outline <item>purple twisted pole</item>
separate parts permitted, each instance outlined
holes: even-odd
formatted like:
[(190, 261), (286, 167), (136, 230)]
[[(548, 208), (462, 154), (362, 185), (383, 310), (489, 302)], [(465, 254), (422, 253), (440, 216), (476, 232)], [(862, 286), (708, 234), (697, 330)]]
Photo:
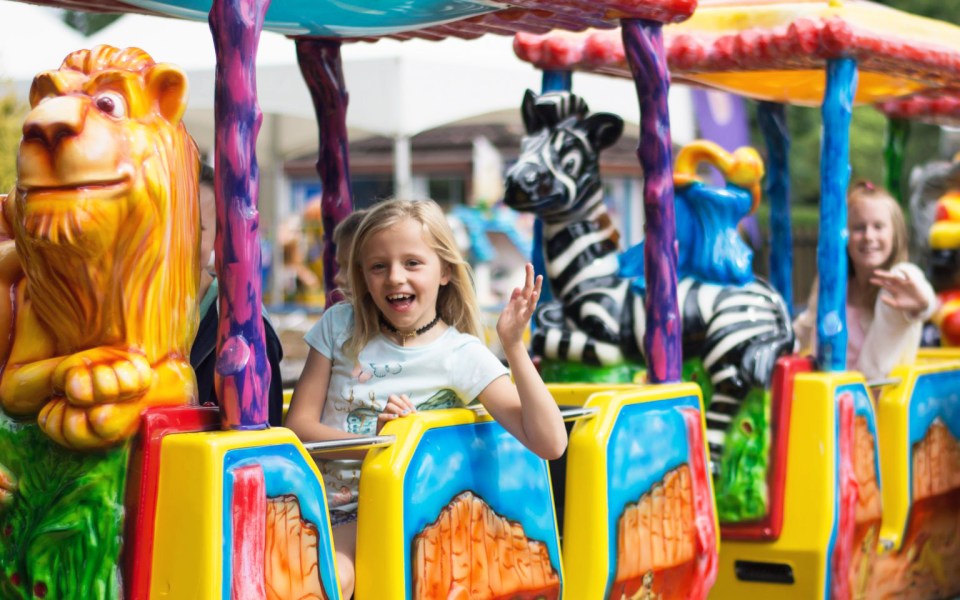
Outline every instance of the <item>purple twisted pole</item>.
[(650, 384), (680, 382), (682, 369), (681, 342), (681, 324), (677, 296), (677, 274), (676, 233), (670, 124), (667, 100), (670, 81), (666, 65), (661, 23), (638, 19), (625, 19), (621, 22), (623, 43), (636, 87), (640, 108), (640, 138), (637, 153), (644, 175), (644, 198), (645, 232), (644, 265), (646, 277), (645, 307), (647, 322), (643, 340)]
[(272, 372), (266, 356), (264, 330), (261, 315), (262, 296), (260, 273), (261, 258), (258, 209), (259, 175), (255, 146), (262, 119), (256, 96), (255, 58), (269, 0), (214, 0), (209, 16), (217, 60), (215, 91), (215, 184), (217, 233), (215, 242), (216, 266), (219, 282), (219, 315), (215, 387), (220, 403), (223, 429), (265, 429), (268, 423), (267, 396)]
[(344, 80), (339, 41), (318, 39), (298, 39), (296, 44), (299, 67), (313, 99), (319, 131), (318, 161), (316, 167), (323, 186), (321, 204), (324, 233), (323, 267), (327, 307), (343, 299), (333, 280), (337, 268), (335, 260), (336, 249), (332, 240), (332, 233), (336, 225), (352, 212), (352, 191), (349, 175), (348, 142), (346, 114), (349, 97)]

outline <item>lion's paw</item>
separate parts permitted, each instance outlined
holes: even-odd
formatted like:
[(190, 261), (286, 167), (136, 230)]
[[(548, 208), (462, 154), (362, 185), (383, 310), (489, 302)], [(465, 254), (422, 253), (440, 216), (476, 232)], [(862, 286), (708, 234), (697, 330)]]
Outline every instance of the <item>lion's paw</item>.
[(143, 408), (140, 402), (110, 403), (87, 406), (76, 406), (65, 397), (57, 397), (50, 400), (41, 411), (38, 417), (38, 425), (51, 439), (63, 446), (77, 450), (108, 447), (132, 435), (138, 427), (140, 412)]
[(108, 347), (98, 347), (73, 354), (62, 361), (53, 373), (53, 388), (56, 393), (63, 393), (72, 405), (82, 407), (126, 401), (136, 397), (149, 390), (154, 380), (154, 372), (146, 358), (140, 354)]

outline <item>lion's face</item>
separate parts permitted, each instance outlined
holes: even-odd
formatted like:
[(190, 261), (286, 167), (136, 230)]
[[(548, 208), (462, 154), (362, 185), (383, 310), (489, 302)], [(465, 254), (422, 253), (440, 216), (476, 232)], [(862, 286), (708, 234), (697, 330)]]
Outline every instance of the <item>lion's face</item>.
[[(163, 151), (158, 142), (172, 134), (161, 130), (173, 128), (182, 112), (186, 85), (179, 70), (164, 65), (152, 65), (137, 72), (119, 68), (102, 70), (89, 74), (63, 68), (37, 75), (31, 90), (31, 111), (26, 117), (18, 162), (17, 207), (24, 235), (38, 242), (68, 246), (71, 252), (89, 256), (100, 254), (115, 241), (106, 233), (116, 232), (118, 224), (125, 221), (135, 202), (157, 193), (145, 180), (144, 173), (152, 168), (165, 171), (170, 167), (161, 158)], [(164, 114), (163, 107), (176, 107), (171, 114)]]

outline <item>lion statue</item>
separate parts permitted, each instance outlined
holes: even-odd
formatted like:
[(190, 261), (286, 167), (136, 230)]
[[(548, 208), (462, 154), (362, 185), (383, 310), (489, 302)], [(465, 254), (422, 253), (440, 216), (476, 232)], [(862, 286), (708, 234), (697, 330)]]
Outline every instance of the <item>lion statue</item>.
[(88, 449), (111, 446), (135, 434), (142, 410), (148, 406), (196, 403), (196, 381), (188, 359), (196, 329), (199, 274), (198, 150), (181, 120), (187, 101), (187, 81), (181, 69), (156, 62), (141, 49), (100, 46), (71, 53), (57, 70), (40, 73), (33, 80), (18, 161), (18, 178), (15, 191), (0, 197), (6, 241), (0, 247), (0, 282), (11, 292), (0, 296), (0, 326), (12, 325), (12, 336), (0, 345), (0, 360), (5, 361), (0, 384), (0, 404), (6, 413), (17, 418), (34, 417), (47, 436), (69, 449)]

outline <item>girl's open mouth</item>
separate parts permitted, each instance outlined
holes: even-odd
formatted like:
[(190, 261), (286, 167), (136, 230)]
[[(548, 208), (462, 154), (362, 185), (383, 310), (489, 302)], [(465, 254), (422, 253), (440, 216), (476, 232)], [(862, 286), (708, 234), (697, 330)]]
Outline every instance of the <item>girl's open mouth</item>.
[(392, 294), (387, 296), (388, 303), (394, 308), (399, 310), (403, 310), (409, 307), (413, 302), (415, 298), (415, 295), (409, 294)]

